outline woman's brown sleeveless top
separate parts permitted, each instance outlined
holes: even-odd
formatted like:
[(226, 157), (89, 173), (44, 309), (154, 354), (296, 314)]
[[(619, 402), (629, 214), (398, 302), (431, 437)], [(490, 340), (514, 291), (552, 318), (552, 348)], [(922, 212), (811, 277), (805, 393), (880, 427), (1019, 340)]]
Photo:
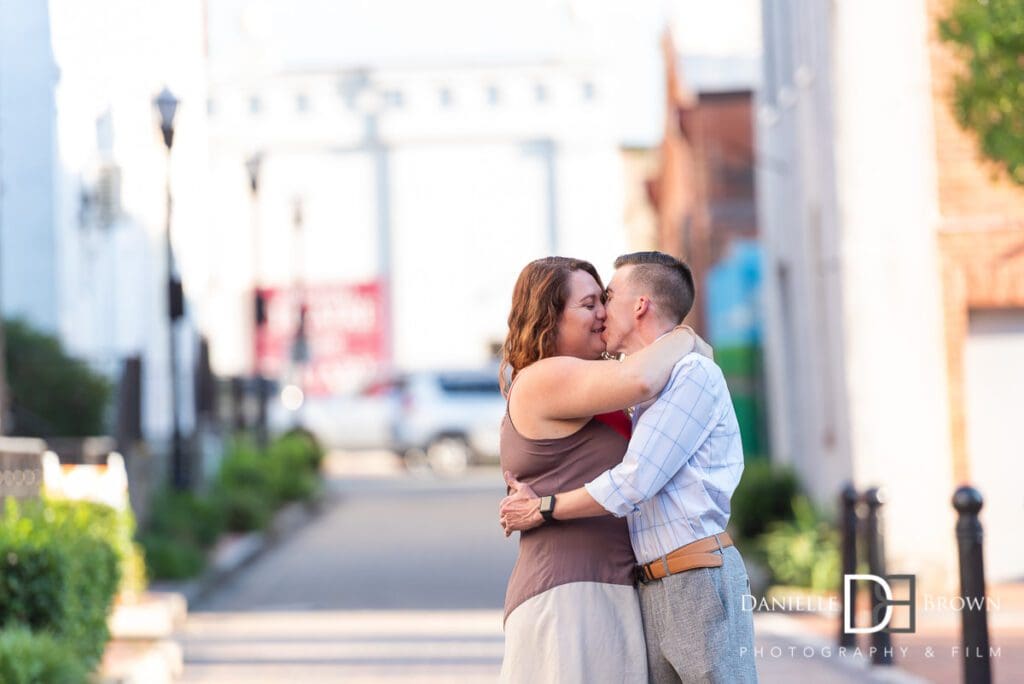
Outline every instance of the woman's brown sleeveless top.
[[(632, 586), (634, 559), (626, 520), (606, 515), (599, 517), (562, 521), (553, 520), (521, 534), (518, 557), (508, 585), (505, 603), (505, 618), (523, 602), (554, 587), (572, 582), (598, 582)], [(622, 461), (628, 443), (629, 419), (621, 412), (596, 416), (574, 434), (556, 439), (528, 439), (519, 434), (506, 411), (500, 433), (500, 458), (503, 471), (509, 471), (519, 480), (530, 485), (538, 496), (575, 490)]]

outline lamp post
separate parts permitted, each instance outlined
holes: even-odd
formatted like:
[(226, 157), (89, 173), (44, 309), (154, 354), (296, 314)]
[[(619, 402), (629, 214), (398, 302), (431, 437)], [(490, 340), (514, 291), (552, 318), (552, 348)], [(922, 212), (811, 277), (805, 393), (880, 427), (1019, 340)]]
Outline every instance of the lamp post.
[[(2, 296), (0, 296), (0, 437), (8, 431), (7, 399), (6, 358), (6, 344), (3, 315)], [(2, 218), (3, 208), (2, 196), (3, 192), (2, 164), (0, 164), (0, 244), (3, 240), (2, 232), (3, 228)], [(0, 246), (0, 278), (4, 270), (2, 266), (2, 257), (3, 253), (2, 246)]]
[(171, 236), (171, 219), (172, 203), (170, 169), (171, 152), (174, 134), (174, 120), (179, 101), (165, 86), (154, 101), (160, 120), (160, 127), (166, 149), (166, 240), (168, 327), (169, 359), (172, 423), (171, 480), (174, 488), (180, 490), (188, 489), (189, 483), (189, 474), (183, 451), (180, 426), (177, 374), (176, 322), (183, 314), (183, 295), (180, 280), (176, 277)]
[[(6, 370), (6, 340), (4, 326), (2, 299), (2, 283), (0, 283), (0, 435), (5, 434), (9, 428), (7, 411), (8, 401)], [(0, 281), (2, 281), (3, 267), (3, 214), (4, 208), (5, 180), (3, 158), (3, 145), (2, 126), (0, 126)], [(0, 117), (0, 124), (2, 124), (2, 117)]]
[(257, 400), (256, 438), (260, 447), (265, 448), (268, 436), (267, 419), (267, 387), (259, 363), (259, 339), (261, 331), (266, 322), (266, 302), (261, 288), (260, 267), (260, 240), (261, 242), (259, 215), (259, 183), (263, 154), (256, 152), (245, 163), (250, 183), (252, 219), (253, 271), (253, 362), (252, 371)]
[[(304, 255), (305, 247), (303, 230), (304, 226), (303, 205), (301, 199), (295, 199), (293, 207), (293, 225), (294, 229), (293, 250), (293, 285), (297, 300), (297, 314), (295, 336), (292, 349), (292, 358), (295, 382), (303, 397), (307, 389), (305, 383), (306, 368), (310, 358), (307, 330), (307, 307), (304, 276)], [(301, 403), (295, 414), (295, 428), (302, 428)]]

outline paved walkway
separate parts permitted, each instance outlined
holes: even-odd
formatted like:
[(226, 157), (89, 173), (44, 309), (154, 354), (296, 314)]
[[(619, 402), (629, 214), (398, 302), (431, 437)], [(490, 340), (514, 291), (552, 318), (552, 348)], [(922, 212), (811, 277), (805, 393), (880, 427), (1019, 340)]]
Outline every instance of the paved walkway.
[(186, 665), (184, 681), (229, 684), (247, 682), (496, 682), (503, 648), (499, 611), (322, 611), (314, 612), (201, 613), (190, 618), (185, 638)]
[[(201, 613), (190, 617), (184, 640), (187, 664), (183, 681), (197, 683), (283, 682), (293, 679), (321, 682), (497, 682), (502, 654), (501, 611), (358, 611)], [(825, 643), (807, 636), (792, 619), (767, 616), (757, 618), (757, 655), (760, 678), (766, 684), (803, 681), (825, 684), (859, 684), (865, 682), (890, 682), (911, 684), (924, 681), (897, 670), (872, 670), (862, 658), (838, 658)]]
[[(479, 470), (456, 482), (408, 477), (384, 456), (360, 460), (331, 458), (327, 468), (338, 503), (310, 525), (248, 567), (192, 611), (181, 638), (185, 653), (185, 682), (485, 682), (497, 680), (503, 648), (501, 613), (504, 588), (515, 557), (515, 542), (502, 537), (495, 513), (504, 489), (498, 470)], [(837, 657), (824, 648), (830, 644), (811, 627), (784, 615), (757, 615), (756, 622), (758, 668), (763, 682), (806, 682), (845, 684), (869, 681), (910, 681), (898, 671), (877, 673), (855, 659)]]
[[(947, 608), (949, 601), (942, 603), (933, 598), (931, 611), (920, 595), (915, 634), (893, 634), (894, 660), (899, 667), (907, 672), (938, 684), (962, 684), (964, 653), (961, 647), (960, 614)], [(987, 592), (992, 602), (988, 616), (990, 640), (993, 681), (997, 684), (1017, 684), (1024, 681), (1024, 582), (989, 586)], [(806, 635), (814, 635), (823, 640), (831, 640), (837, 628), (836, 618), (813, 615), (801, 615), (788, 617), (800, 632)]]

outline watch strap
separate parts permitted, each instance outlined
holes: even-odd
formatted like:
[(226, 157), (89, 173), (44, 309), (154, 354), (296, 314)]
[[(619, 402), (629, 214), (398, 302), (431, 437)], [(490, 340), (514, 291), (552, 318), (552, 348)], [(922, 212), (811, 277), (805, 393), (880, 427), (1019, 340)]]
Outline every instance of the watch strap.
[(556, 499), (554, 495), (545, 496), (540, 498), (540, 507), (539, 509), (542, 516), (547, 523), (554, 519), (554, 510)]

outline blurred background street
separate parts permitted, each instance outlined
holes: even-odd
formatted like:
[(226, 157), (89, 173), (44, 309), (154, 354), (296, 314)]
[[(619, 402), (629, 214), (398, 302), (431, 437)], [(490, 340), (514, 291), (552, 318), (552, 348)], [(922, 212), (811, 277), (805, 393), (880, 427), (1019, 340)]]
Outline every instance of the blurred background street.
[[(0, 559), (0, 616), (15, 615), (0, 628), (0, 682), (133, 682), (273, 680), (294, 677), (482, 679), (493, 677), (502, 655), (499, 610), (516, 549), (497, 526), (499, 426), (505, 405), (497, 380), (513, 285), (529, 261), (554, 254), (590, 260), (607, 284), (617, 255), (658, 249), (689, 264), (697, 297), (686, 322), (710, 343), (729, 387), (744, 450), (744, 475), (731, 500), (729, 530), (748, 563), (754, 596), (780, 600), (756, 606), (765, 681), (922, 676), (941, 683), (1024, 680), (1024, 501), (1020, 422), (1024, 383), (1024, 7), (1020, 0), (910, 0), (893, 3), (784, 0), (432, 0), (0, 0)], [(922, 648), (890, 659), (832, 658), (820, 648), (869, 640), (842, 627), (845, 576), (913, 576), (915, 634), (891, 639)], [(872, 619), (863, 586), (850, 600), (850, 617)]]

